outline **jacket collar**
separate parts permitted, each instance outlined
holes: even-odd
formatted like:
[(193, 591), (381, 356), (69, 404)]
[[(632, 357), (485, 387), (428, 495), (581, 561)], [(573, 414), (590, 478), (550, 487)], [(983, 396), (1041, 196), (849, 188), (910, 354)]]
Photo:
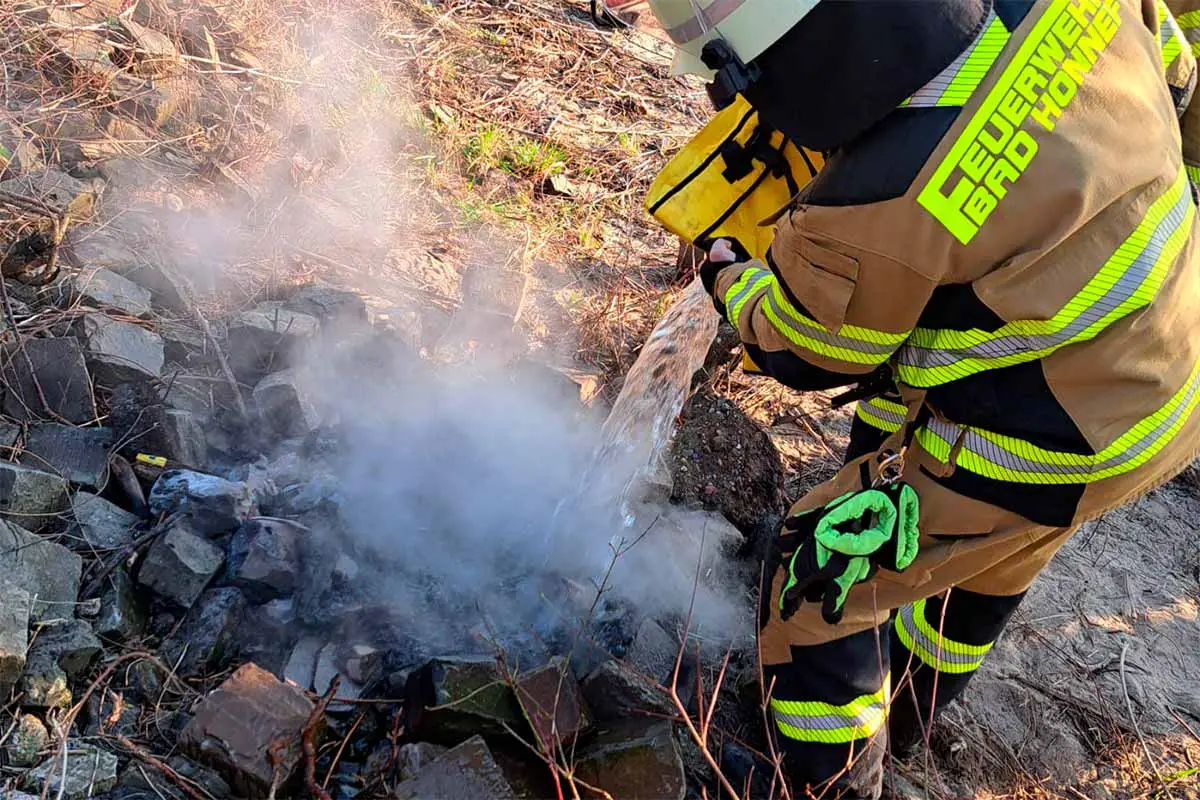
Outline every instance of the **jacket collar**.
[(797, 143), (814, 150), (833, 150), (852, 140), (884, 117), (949, 65), (979, 34), (992, 7), (993, 0), (822, 0), (809, 15), (754, 62), (762, 69), (762, 78), (745, 93), (767, 122)]

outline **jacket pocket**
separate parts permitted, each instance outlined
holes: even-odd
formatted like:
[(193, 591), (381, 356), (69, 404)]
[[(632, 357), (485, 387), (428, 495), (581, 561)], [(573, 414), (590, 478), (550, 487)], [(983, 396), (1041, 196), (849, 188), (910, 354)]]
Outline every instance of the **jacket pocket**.
[(790, 300), (799, 305), (828, 331), (836, 333), (844, 324), (849, 306), (855, 290), (859, 273), (859, 260), (819, 245), (807, 236), (797, 235), (794, 242), (777, 262), (781, 282), (788, 291)]

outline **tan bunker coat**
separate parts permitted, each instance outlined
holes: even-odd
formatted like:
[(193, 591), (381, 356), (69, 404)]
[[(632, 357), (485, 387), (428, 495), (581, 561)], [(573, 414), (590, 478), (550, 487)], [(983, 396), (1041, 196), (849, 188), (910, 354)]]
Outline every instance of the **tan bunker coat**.
[[(1186, 33), (1158, 3), (1129, 0), (1039, 0), (1013, 31), (993, 16), (973, 46), (896, 112), (954, 104), (962, 109), (892, 197), (858, 199), (834, 159), (809, 189), (837, 196), (826, 203), (804, 197), (781, 222), (768, 260), (725, 268), (716, 278), (715, 297), (759, 368), (788, 384), (790, 375), (816, 370), (844, 376), (892, 376), (898, 393), (862, 401), (858, 418), (891, 435), (882, 450), (900, 450), (907, 421), (919, 420), (905, 459), (903, 478), (917, 489), (922, 501), (920, 556), (904, 574), (883, 572), (851, 592), (843, 623), (829, 627), (809, 603), (787, 623), (771, 618), (760, 638), (764, 664), (789, 661), (791, 646), (827, 642), (880, 624), (896, 609), (958, 585), (994, 596), (1022, 593), (1076, 525), (1151, 489), (1179, 472), (1197, 454), (1200, 438), (1200, 261), (1196, 240), (1196, 202), (1184, 163), (1178, 114), (1189, 100), (1196, 70)], [(800, 503), (808, 509), (861, 484), (857, 461)], [(877, 163), (883, 184), (898, 167)]]

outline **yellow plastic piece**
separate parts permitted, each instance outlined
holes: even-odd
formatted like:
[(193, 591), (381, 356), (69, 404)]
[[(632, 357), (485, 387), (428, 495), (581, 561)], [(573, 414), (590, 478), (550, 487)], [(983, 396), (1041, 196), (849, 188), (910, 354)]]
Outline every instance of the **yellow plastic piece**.
[(136, 457), (137, 462), (151, 466), (158, 467), (167, 467), (167, 460), (165, 457), (139, 453)]

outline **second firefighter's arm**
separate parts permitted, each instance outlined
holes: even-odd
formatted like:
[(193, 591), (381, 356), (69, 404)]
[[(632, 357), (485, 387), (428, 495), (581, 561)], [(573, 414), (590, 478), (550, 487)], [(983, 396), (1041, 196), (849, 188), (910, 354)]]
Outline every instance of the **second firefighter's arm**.
[[(1200, 0), (1153, 0), (1154, 21), (1151, 25), (1157, 24), (1159, 37), (1162, 47), (1162, 58), (1167, 82), (1180, 114), (1182, 141), (1182, 153), (1187, 173), (1194, 184), (1200, 185), (1200, 95), (1196, 92), (1197, 74), (1196, 52), (1200, 51)], [(1152, 0), (1143, 0), (1148, 7)], [(1145, 16), (1151, 16), (1149, 7)]]
[(909, 336), (937, 283), (936, 276), (919, 272), (894, 259), (822, 235), (805, 227), (805, 210), (802, 206), (781, 223), (767, 263), (758, 260), (721, 267), (710, 282), (717, 309), (737, 330), (749, 358), (757, 370), (796, 390), (820, 390), (864, 381), (888, 362)]

